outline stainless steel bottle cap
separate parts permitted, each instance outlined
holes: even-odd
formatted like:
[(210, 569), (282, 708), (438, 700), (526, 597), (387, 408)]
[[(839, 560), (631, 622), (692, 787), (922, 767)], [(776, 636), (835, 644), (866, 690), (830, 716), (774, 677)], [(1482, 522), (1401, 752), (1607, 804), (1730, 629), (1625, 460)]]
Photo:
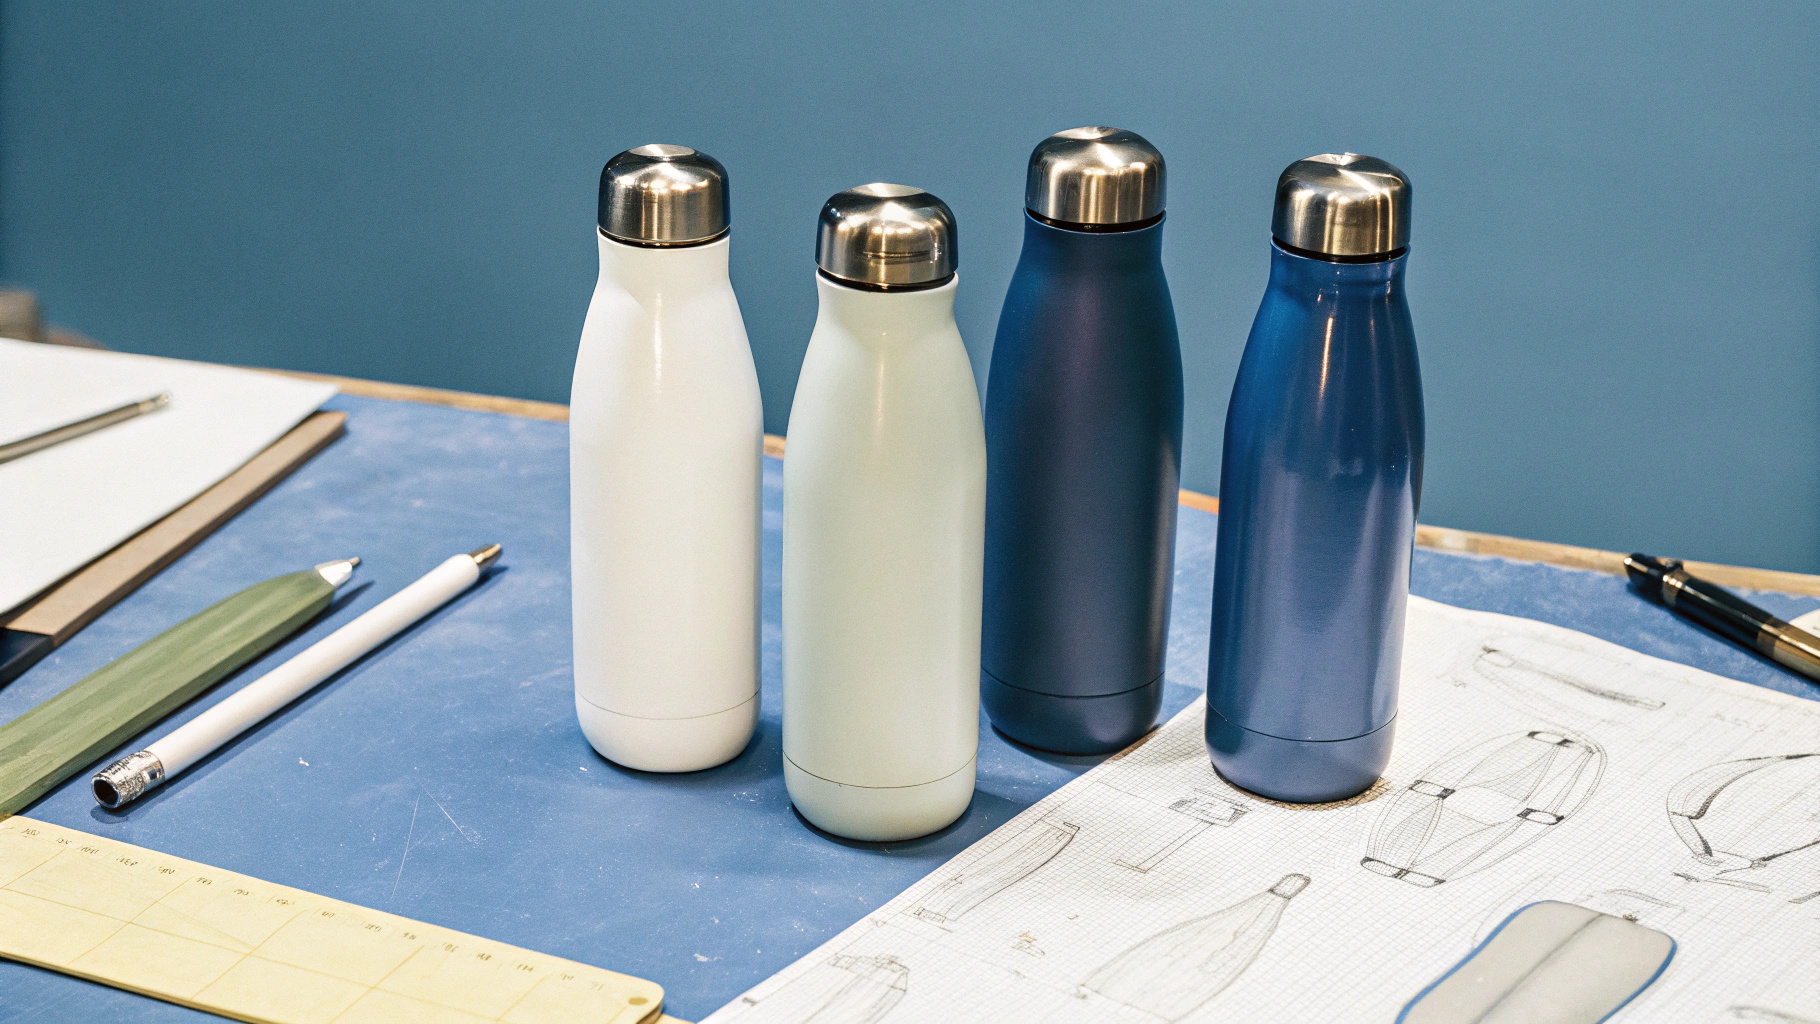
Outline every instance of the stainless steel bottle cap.
[(1041, 218), (1066, 225), (1092, 227), (1137, 226), (1161, 216), (1165, 207), (1165, 162), (1159, 151), (1140, 135), (1122, 129), (1092, 125), (1056, 133), (1037, 145), (1029, 160), (1026, 193), (1026, 208)]
[(618, 154), (605, 165), (601, 174), (598, 221), (601, 232), (616, 240), (651, 247), (689, 246), (716, 240), (729, 229), (730, 215), (726, 168), (711, 157), (685, 146), (656, 144), (641, 146)]
[(1273, 236), (1285, 246), (1322, 256), (1341, 258), (1387, 256), (1408, 246), (1410, 206), (1412, 187), (1406, 175), (1393, 165), (1373, 157), (1345, 153), (1318, 155), (1291, 163), (1278, 180), (1272, 228)]
[(820, 213), (816, 252), (818, 266), (825, 274), (845, 282), (881, 289), (926, 287), (946, 282), (957, 270), (956, 221), (949, 207), (936, 196), (910, 186), (874, 182), (838, 193), (829, 199)]

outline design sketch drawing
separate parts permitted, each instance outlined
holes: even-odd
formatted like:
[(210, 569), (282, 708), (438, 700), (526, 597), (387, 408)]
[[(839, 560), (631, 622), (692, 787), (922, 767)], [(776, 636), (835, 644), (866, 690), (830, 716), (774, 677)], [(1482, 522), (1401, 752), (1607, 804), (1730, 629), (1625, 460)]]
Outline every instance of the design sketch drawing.
[(1545, 687), (1537, 684), (1554, 684), (1582, 694), (1644, 710), (1659, 710), (1665, 703), (1659, 699), (1627, 693), (1550, 669), (1505, 648), (1513, 645), (1504, 640), (1503, 646), (1484, 645), (1473, 661), (1473, 670), (1486, 679), (1505, 686), (1517, 688), (1532, 696), (1545, 696)]
[(1588, 894), (1577, 901), (1580, 905), (1662, 931), (1684, 912), (1684, 907), (1636, 890), (1619, 888)]
[(835, 955), (813, 970), (797, 978), (772, 995), (760, 1001), (745, 1000), (763, 1019), (811, 1024), (874, 1024), (888, 1014), (907, 994), (909, 968), (891, 955), (871, 956)]
[(1580, 808), (1597, 787), (1606, 757), (1602, 749), (1587, 738), (1540, 730), (1486, 739), (1450, 753), (1388, 802), (1373, 829), (1361, 865), (1371, 871), (1425, 888), (1487, 868), (1543, 837)]
[[(1209, 1024), (1227, 1021), (1392, 1022), (1411, 998), (1458, 963), (1464, 940), (1486, 938), (1517, 909), (1539, 901), (1570, 901), (1674, 936), (1676, 962), (1613, 1022), (1820, 1024), (1820, 702), (1717, 676), (1545, 623), (1457, 608), (1411, 596), (1408, 605), (1395, 746), (1370, 799), (1307, 807), (1258, 800), (1222, 782), (1207, 757), (1204, 702), (1192, 703), (1140, 743), (1076, 776), (849, 926), (799, 938), (820, 945), (712, 1015), (704, 1024)], [(827, 902), (849, 921), (863, 909), (843, 891)], [(1009, 794), (1024, 791), (1022, 774), (981, 783)]]
[(1173, 801), (1167, 809), (1188, 820), (1169, 828), (1160, 838), (1160, 844), (1143, 856), (1116, 861), (1117, 865), (1142, 873), (1148, 873), (1180, 848), (1213, 826), (1230, 827), (1248, 812), (1245, 805), (1229, 798), (1201, 793)]
[(919, 918), (935, 922), (957, 921), (970, 910), (1027, 877), (1055, 858), (1079, 834), (1078, 826), (1065, 822), (1052, 822), (1045, 819), (1038, 821), (1005, 841), (995, 849), (961, 869), (945, 882), (928, 893), (909, 913)]
[(1820, 873), (1820, 754), (1804, 753), (1732, 761), (1709, 766), (1682, 779), (1667, 793), (1668, 822), (1698, 863), (1711, 871), (1700, 875), (1682, 874), (1688, 880), (1716, 882), (1766, 892), (1784, 888), (1811, 892)]
[(1769, 1022), (1773, 1024), (1820, 1024), (1820, 1020), (1761, 1007), (1749, 1006), (1732, 1006), (1727, 1009), (1721, 1020), (1726, 1021), (1746, 1021)]
[(1136, 943), (1101, 966), (1085, 981), (1083, 988), (1172, 1022), (1183, 1018), (1222, 991), (1250, 966), (1274, 932), (1288, 901), (1308, 886), (1310, 877), (1291, 873), (1263, 892), (1209, 915), (1183, 922)]

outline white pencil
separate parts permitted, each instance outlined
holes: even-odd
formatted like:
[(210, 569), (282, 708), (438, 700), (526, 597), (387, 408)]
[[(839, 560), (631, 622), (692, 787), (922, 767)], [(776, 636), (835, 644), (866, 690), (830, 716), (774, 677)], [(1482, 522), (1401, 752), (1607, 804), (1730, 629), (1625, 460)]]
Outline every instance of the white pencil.
[(96, 800), (104, 807), (118, 809), (186, 769), (284, 707), (337, 672), (473, 585), (486, 567), (498, 558), (502, 550), (496, 543), (467, 554), (453, 556), (421, 578), (299, 654), (234, 693), (141, 751), (122, 757), (95, 774), (91, 783)]

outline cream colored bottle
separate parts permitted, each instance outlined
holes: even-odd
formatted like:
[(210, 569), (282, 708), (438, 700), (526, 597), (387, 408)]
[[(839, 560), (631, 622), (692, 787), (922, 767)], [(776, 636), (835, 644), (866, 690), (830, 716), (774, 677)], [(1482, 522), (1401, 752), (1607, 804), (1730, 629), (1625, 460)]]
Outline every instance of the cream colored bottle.
[(977, 388), (952, 312), (956, 287), (955, 224), (947, 205), (925, 191), (874, 183), (837, 194), (823, 207), (817, 249), (820, 310), (795, 392), (785, 463), (783, 598), (785, 778), (795, 808), (815, 826), (847, 838), (874, 841), (904, 839), (939, 830), (963, 814), (973, 794), (978, 736), (978, 691), (985, 483), (985, 445)]
[(758, 618), (762, 409), (753, 358), (728, 274), (727, 174), (717, 161), (688, 147), (652, 145), (621, 153), (603, 169), (599, 223), (600, 277), (583, 329), (570, 404), (572, 582), (576, 711), (583, 731), (598, 753), (621, 765), (646, 771), (677, 772), (708, 768), (737, 756), (748, 745), (758, 714)]

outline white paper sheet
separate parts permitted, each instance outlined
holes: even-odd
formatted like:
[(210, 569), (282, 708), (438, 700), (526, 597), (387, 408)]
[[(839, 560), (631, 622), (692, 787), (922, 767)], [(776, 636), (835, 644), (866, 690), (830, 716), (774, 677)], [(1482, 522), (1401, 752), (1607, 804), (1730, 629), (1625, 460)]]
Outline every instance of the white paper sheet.
[(1212, 773), (1202, 739), (1203, 703), (1189, 707), (1145, 743), (1063, 787), (822, 947), (708, 1018), (712, 1024), (906, 1024), (914, 1022), (1388, 1021), (1513, 911), (1541, 899), (1563, 900), (1634, 919), (1675, 938), (1680, 949), (1664, 976), (1613, 1020), (1820, 1022), (1820, 705), (1665, 662), (1559, 627), (1411, 599), (1396, 748), (1384, 781), (1355, 800), (1313, 808), (1276, 804), (1233, 789)]
[(0, 545), (6, 553), (0, 575), (0, 612), (12, 608), (195, 497), (283, 435), (335, 393), (335, 386), (209, 364), (0, 339), (0, 441), (10, 441), (168, 390), (172, 396), (168, 407), (0, 465)]

